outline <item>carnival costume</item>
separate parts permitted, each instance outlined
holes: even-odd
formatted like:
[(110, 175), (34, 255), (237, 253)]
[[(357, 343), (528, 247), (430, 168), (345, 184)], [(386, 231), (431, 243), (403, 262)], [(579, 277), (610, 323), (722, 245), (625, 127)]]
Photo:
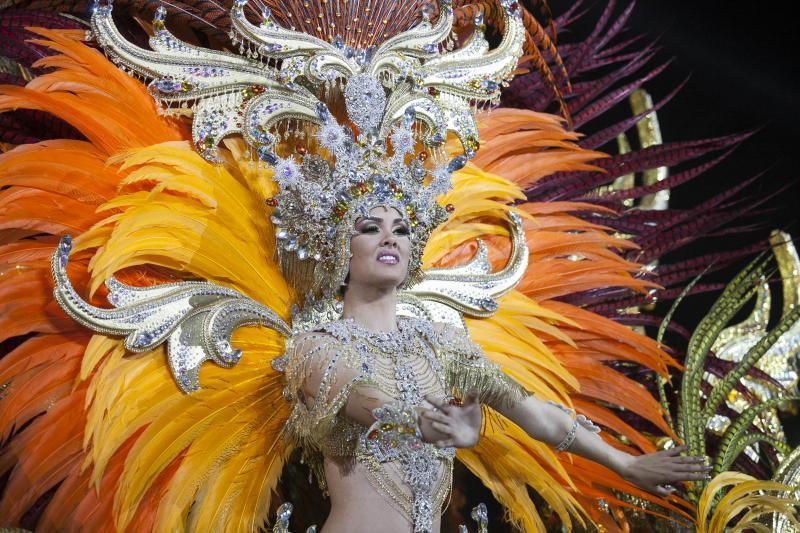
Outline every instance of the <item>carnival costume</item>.
[[(598, 431), (619, 448), (653, 451), (657, 446), (611, 406), (635, 413), (668, 439), (702, 447), (705, 441), (684, 419), (697, 412), (703, 360), (688, 365), (677, 434), (666, 406), (607, 361), (633, 362), (648, 370), (662, 389), (678, 364), (656, 341), (562, 298), (614, 290), (645, 294), (659, 287), (617, 252), (638, 246), (599, 223), (614, 212), (602, 204), (690, 180), (685, 174), (652, 189), (616, 192), (595, 203), (558, 200), (571, 188), (595, 189), (609, 160), (594, 149), (647, 114), (580, 142), (557, 115), (503, 108), (480, 114), (480, 108), (495, 107), (522, 63), (544, 80), (536, 90), (515, 92), (517, 98), (554, 104), (578, 126), (588, 119), (593, 93), (591, 88), (567, 101), (569, 61), (563, 62), (550, 34), (524, 6), (512, 1), (428, 5), (386, 2), (267, 3), (255, 10), (239, 0), (230, 9), (230, 51), (185, 42), (170, 31), (166, 8), (156, 9), (147, 50), (131, 42), (116, 25), (110, 4), (93, 8), (90, 36), (120, 70), (88, 45), (83, 30), (32, 29), (53, 53), (37, 65), (52, 68), (23, 87), (5, 86), (0, 97), (0, 111), (22, 108), (54, 113), (85, 137), (21, 144), (0, 157), (3, 262), (15, 266), (0, 281), (10, 303), (0, 340), (27, 335), (0, 363), (0, 385), (4, 386), (0, 436), (14, 436), (3, 450), (0, 472), (10, 472), (0, 512), (18, 522), (42, 495), (54, 488), (37, 520), (41, 529), (254, 531), (264, 525), (283, 466), (297, 448), (325, 491), (322, 457), (362, 464), (376, 490), (406, 516), (413, 531), (430, 531), (449, 494), (454, 458), (465, 464), (507, 509), (510, 520), (527, 531), (547, 528), (527, 490), (533, 488), (564, 527), (626, 528), (625, 506), (683, 523), (696, 519), (689, 501), (647, 494), (601, 467), (537, 443), (491, 408), (533, 394), (561, 405), (576, 421), (557, 450), (568, 451), (578, 423)], [(393, 207), (408, 217), (412, 249), (408, 276), (398, 291), (398, 331), (376, 335), (341, 317), (341, 286), (346, 284), (354, 222), (376, 206)], [(458, 400), (470, 390), (477, 390), (487, 420), (477, 447), (457, 451), (423, 443), (413, 410), (427, 394)], [(785, 511), (793, 502), (788, 486), (730, 477), (735, 454), (703, 495), (696, 524), (705, 529), (706, 506), (721, 483), (778, 491), (761, 512)], [(365, 428), (340, 414), (351, 388), (360, 384), (375, 386), (396, 400), (374, 411), (375, 424)], [(719, 307), (731, 317), (766, 266), (757, 262), (725, 293), (738, 303)], [(798, 322), (797, 308), (755, 345), (765, 352)], [(800, 468), (800, 455), (776, 442), (783, 458), (781, 480), (791, 483)], [(713, 416), (729, 381), (748, 373), (754, 361), (733, 370), (703, 406)], [(737, 516), (741, 499), (717, 507), (713, 524)], [(320, 390), (311, 406), (300, 391), (311, 375)], [(723, 150), (740, 139), (718, 139), (690, 150)], [(536, 189), (553, 194), (546, 203), (529, 200)], [(594, 212), (598, 223), (569, 213)], [(788, 397), (776, 395), (763, 404), (774, 406)], [(52, 299), (48, 294), (50, 272), (56, 282)]]

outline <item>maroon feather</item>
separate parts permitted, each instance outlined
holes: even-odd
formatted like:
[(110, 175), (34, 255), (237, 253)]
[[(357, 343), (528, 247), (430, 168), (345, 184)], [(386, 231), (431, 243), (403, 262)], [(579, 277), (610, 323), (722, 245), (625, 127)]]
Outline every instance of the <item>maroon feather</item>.
[(571, 199), (612, 181), (617, 177), (631, 173), (665, 166), (670, 167), (714, 151), (723, 150), (739, 143), (751, 134), (746, 133), (696, 141), (689, 141), (660, 144), (637, 151), (618, 155), (594, 161), (594, 165), (604, 170), (604, 172), (589, 171), (557, 173), (539, 180), (525, 192), (528, 199), (541, 201)]
[(674, 97), (685, 85), (688, 80), (688, 78), (677, 86), (666, 96), (654, 104), (652, 108), (621, 121), (581, 140), (578, 144), (583, 148), (594, 150), (615, 139), (618, 135), (627, 131), (635, 126), (640, 120), (649, 115), (658, 111), (665, 105), (671, 101)]
[(0, 12), (0, 38), (2, 55), (27, 67), (37, 60), (51, 54), (50, 50), (43, 47), (26, 41), (39, 37), (24, 28), (29, 27), (44, 27), (58, 29), (74, 29), (82, 27), (78, 22), (54, 13), (29, 9), (11, 9)]
[(728, 157), (736, 148), (736, 145), (715, 158), (709, 161), (682, 172), (673, 175), (665, 179), (650, 185), (635, 187), (628, 189), (616, 191), (599, 196), (595, 195), (579, 198), (580, 201), (584, 201), (597, 200), (603, 204), (619, 205), (623, 199), (640, 198), (646, 195), (650, 195), (662, 190), (672, 189), (683, 184), (716, 166), (720, 162)]

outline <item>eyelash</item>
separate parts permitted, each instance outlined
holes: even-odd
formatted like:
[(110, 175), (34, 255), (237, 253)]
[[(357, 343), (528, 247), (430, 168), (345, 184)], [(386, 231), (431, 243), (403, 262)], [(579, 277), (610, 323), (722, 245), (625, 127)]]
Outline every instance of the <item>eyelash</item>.
[[(361, 228), (361, 233), (374, 233), (380, 230), (378, 227), (379, 226), (372, 225)], [(408, 236), (410, 233), (409, 229), (405, 227), (398, 227), (393, 231), (397, 234), (403, 236)]]

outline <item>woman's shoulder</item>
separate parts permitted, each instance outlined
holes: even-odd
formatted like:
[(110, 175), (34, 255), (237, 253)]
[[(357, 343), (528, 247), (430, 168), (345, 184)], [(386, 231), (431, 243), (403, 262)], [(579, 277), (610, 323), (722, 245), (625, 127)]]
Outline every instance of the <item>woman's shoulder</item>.
[(469, 341), (469, 333), (463, 324), (455, 325), (448, 322), (435, 322), (430, 322), (432, 331), (439, 341), (439, 342), (446, 343), (458, 341)]
[(447, 322), (431, 322), (434, 343), (438, 346), (440, 352), (461, 361), (468, 360), (483, 360), (483, 351), (480, 346), (472, 340), (466, 327), (462, 324), (457, 325)]
[(288, 374), (305, 376), (305, 371), (299, 374), (302, 369), (307, 369), (308, 365), (334, 365), (338, 367), (348, 366), (353, 367), (358, 366), (359, 357), (350, 340), (345, 339), (333, 321), (304, 331), (297, 331), (288, 339), (285, 352)]
[(318, 325), (311, 328), (293, 333), (289, 339), (289, 343), (295, 347), (296, 351), (305, 353), (311, 351), (315, 351), (322, 348), (339, 346), (347, 343), (347, 338), (345, 330), (341, 320)]

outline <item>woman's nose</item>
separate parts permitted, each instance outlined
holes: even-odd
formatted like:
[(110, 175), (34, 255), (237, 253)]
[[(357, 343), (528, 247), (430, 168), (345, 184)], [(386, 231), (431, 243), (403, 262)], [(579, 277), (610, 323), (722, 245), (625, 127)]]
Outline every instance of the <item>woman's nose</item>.
[(385, 246), (396, 247), (397, 245), (397, 241), (394, 235), (390, 234), (384, 238), (381, 245)]

